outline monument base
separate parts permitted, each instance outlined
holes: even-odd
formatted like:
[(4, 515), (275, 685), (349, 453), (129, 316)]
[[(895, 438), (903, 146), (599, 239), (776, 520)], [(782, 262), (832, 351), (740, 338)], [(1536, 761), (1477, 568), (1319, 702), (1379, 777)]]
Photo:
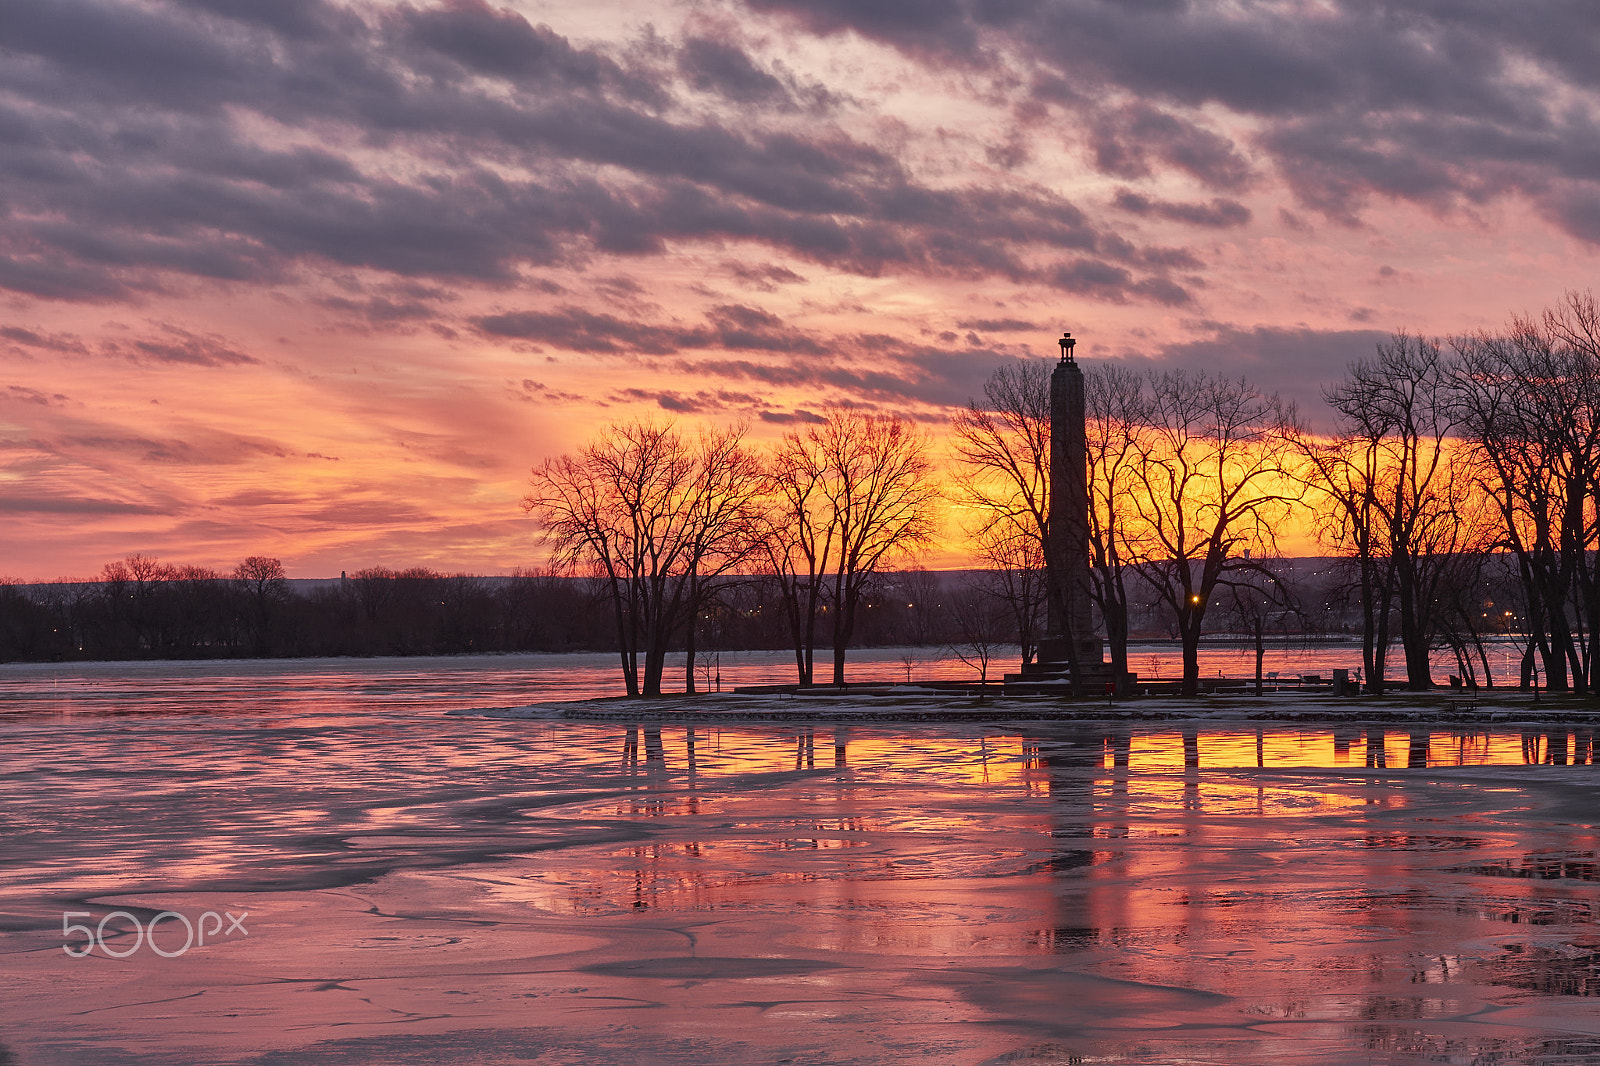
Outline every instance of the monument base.
[[(1064, 637), (1045, 637), (1040, 643), (1036, 660), (1022, 665), (1019, 673), (1009, 673), (1004, 676), (1007, 694), (1046, 694), (1063, 692), (1072, 683), (1072, 669), (1068, 651), (1072, 647)], [(1137, 675), (1127, 672), (1119, 678), (1114, 674), (1111, 663), (1105, 660), (1102, 641), (1096, 637), (1076, 642), (1082, 695), (1087, 696), (1109, 695), (1116, 694), (1126, 696), (1134, 691)]]
[[(1111, 668), (1109, 663), (1105, 661), (1102, 641), (1098, 637), (1076, 640), (1076, 657), (1080, 670), (1086, 677), (1102, 675), (1109, 677)], [(1071, 643), (1064, 637), (1046, 636), (1040, 640), (1036, 658), (1040, 665), (1053, 667), (1063, 671), (1069, 670), (1073, 657)]]

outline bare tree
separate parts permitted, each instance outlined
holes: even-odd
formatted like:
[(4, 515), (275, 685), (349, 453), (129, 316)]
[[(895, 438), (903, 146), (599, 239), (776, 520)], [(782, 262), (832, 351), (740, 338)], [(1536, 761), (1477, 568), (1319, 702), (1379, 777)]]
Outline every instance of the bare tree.
[(837, 527), (827, 509), (824, 482), (828, 472), (822, 457), (814, 454), (797, 435), (792, 435), (772, 456), (772, 501), (765, 533), (761, 540), (766, 568), (776, 580), (794, 650), (799, 684), (812, 684), (814, 676), (814, 657), (818, 619), (825, 602), (825, 579), (836, 550)]
[(1568, 291), (1557, 306), (1544, 311), (1539, 321), (1540, 331), (1565, 353), (1574, 370), (1563, 395), (1563, 439), (1569, 459), (1570, 490), (1563, 497), (1567, 509), (1562, 522), (1573, 534), (1563, 542), (1562, 552), (1570, 557), (1574, 578), (1573, 605), (1577, 622), (1575, 638), (1581, 661), (1574, 664), (1573, 673), (1576, 686), (1592, 694), (1600, 692), (1600, 648), (1595, 647), (1600, 628), (1600, 555), (1594, 550), (1600, 540), (1600, 308), (1591, 292)]
[(1135, 440), (1138, 429), (1148, 421), (1142, 376), (1126, 368), (1106, 365), (1089, 368), (1085, 383), (1089, 505), (1088, 515), (1093, 595), (1105, 626), (1112, 671), (1120, 693), (1128, 673), (1129, 598), (1127, 584), (1130, 557), (1125, 526), (1131, 509), (1130, 500), (1140, 479), (1137, 467), (1143, 456)]
[(1050, 364), (1044, 360), (1005, 364), (996, 369), (984, 386), (985, 402), (970, 401), (967, 408), (951, 419), (951, 445), (958, 460), (953, 479), (958, 500), (977, 517), (970, 533), (979, 555), (996, 568), (1013, 576), (1010, 605), (1018, 625), (1023, 662), (1030, 662), (1038, 646), (1038, 616), (1043, 610), (1043, 576), (1049, 528), (1049, 474), (1051, 441)]
[(993, 591), (1005, 604), (1012, 614), (1013, 624), (1023, 663), (1031, 662), (1035, 657), (1044, 628), (1047, 593), (1043, 548), (1038, 538), (1011, 525), (998, 525), (976, 538), (975, 545), (978, 556), (989, 564)]
[(1017, 531), (1038, 537), (1043, 545), (1049, 517), (1049, 467), (1051, 432), (1050, 387), (1051, 364), (1044, 360), (1005, 364), (996, 369), (984, 386), (986, 405), (973, 401), (951, 420), (951, 444), (959, 461), (955, 481), (959, 499), (976, 510), (980, 524), (975, 532), (979, 537), (1000, 527), (1006, 537)]
[(762, 501), (770, 484), (760, 457), (743, 445), (743, 428), (736, 431), (701, 435), (696, 458), (697, 485), (690, 497), (689, 528), (685, 548), (687, 587), (685, 609), (687, 618), (686, 635), (685, 692), (696, 692), (695, 676), (696, 641), (701, 613), (714, 600), (717, 591), (713, 579), (754, 555), (765, 515)]
[(220, 643), (219, 635), (226, 627), (226, 584), (218, 573), (207, 567), (186, 564), (173, 567), (168, 578), (168, 609), (165, 620), (163, 639), (165, 645), (175, 653), (194, 652), (210, 644)]
[(1264, 394), (1240, 380), (1174, 371), (1152, 376), (1146, 426), (1134, 435), (1138, 456), (1128, 535), (1143, 573), (1176, 623), (1182, 646), (1184, 695), (1198, 694), (1198, 648), (1206, 612), (1217, 586), (1229, 574), (1262, 568), (1249, 557), (1275, 554), (1275, 530), (1298, 497), (1283, 474), (1285, 436), (1294, 419), (1275, 394)]
[(1481, 466), (1479, 482), (1494, 501), (1505, 546), (1515, 555), (1525, 590), (1529, 631), (1522, 673), (1524, 686), (1532, 679), (1534, 653), (1540, 654), (1550, 688), (1568, 689), (1568, 676), (1579, 691), (1595, 689), (1600, 680), (1600, 657), (1595, 656), (1592, 635), (1600, 618), (1600, 578), (1593, 559), (1596, 531), (1595, 498), (1600, 486), (1600, 313), (1591, 294), (1568, 293), (1563, 302), (1538, 318), (1518, 317), (1506, 336), (1480, 334), (1454, 342), (1463, 363), (1458, 392), (1463, 424)]
[(555, 567), (586, 565), (604, 581), (613, 609), (619, 653), (628, 695), (660, 695), (666, 654), (674, 634), (693, 618), (701, 596), (701, 583), (745, 558), (753, 542), (758, 502), (766, 487), (757, 460), (742, 446), (743, 428), (709, 432), (691, 442), (669, 426), (637, 422), (610, 426), (577, 453), (547, 460), (532, 471), (532, 490), (522, 503), (539, 521)]
[(964, 582), (949, 598), (947, 610), (952, 623), (953, 639), (948, 646), (952, 653), (979, 672), (980, 682), (986, 684), (989, 665), (998, 653), (1015, 642), (1014, 619), (1009, 608), (992, 584), (980, 578)]
[(1352, 362), (1343, 381), (1323, 393), (1338, 417), (1338, 435), (1327, 441), (1299, 432), (1293, 436), (1301, 457), (1300, 480), (1330, 503), (1321, 532), (1329, 544), (1353, 556), (1359, 568), (1363, 616), (1363, 656), (1370, 692), (1382, 692), (1391, 616), (1397, 621), (1410, 689), (1431, 688), (1429, 656), (1440, 622), (1440, 588), (1458, 553), (1481, 549), (1482, 526), (1463, 520), (1473, 514), (1473, 483), (1467, 454), (1456, 439), (1459, 406), (1454, 399), (1456, 369), (1437, 341), (1400, 332), (1378, 345), (1375, 357)]
[(1347, 431), (1327, 440), (1298, 429), (1289, 436), (1300, 455), (1294, 476), (1312, 495), (1318, 538), (1326, 545), (1352, 559), (1356, 577), (1354, 584), (1363, 622), (1363, 666), (1370, 694), (1383, 693), (1389, 642), (1394, 568), (1392, 559), (1381, 547), (1377, 498), (1383, 450), (1380, 439)]
[(773, 458), (773, 511), (767, 539), (768, 562), (781, 581), (795, 645), (800, 682), (811, 682), (818, 612), (832, 611), (833, 683), (843, 685), (846, 649), (854, 631), (858, 608), (870, 578), (893, 561), (915, 555), (931, 541), (938, 492), (933, 482), (927, 437), (905, 418), (829, 407), (822, 423), (785, 435)]
[(152, 556), (134, 554), (103, 567), (101, 581), (108, 623), (113, 635), (113, 642), (137, 653), (148, 653), (159, 643), (156, 632), (156, 608), (160, 586), (174, 575), (173, 568)]
[(1491, 616), (1490, 609), (1500, 597), (1493, 590), (1496, 558), (1488, 551), (1464, 551), (1452, 557), (1444, 568), (1436, 591), (1435, 646), (1447, 647), (1455, 658), (1460, 677), (1471, 687), (1477, 688), (1480, 668), (1484, 687), (1494, 687), (1495, 681), (1486, 646), (1487, 637), (1506, 630), (1504, 617), (1498, 609)]
[(277, 610), (288, 597), (288, 586), (285, 569), (279, 559), (262, 556), (249, 556), (236, 566), (232, 576), (236, 584), (245, 594), (250, 604), (250, 630), (256, 655), (265, 654), (271, 640), (272, 623)]
[(1262, 696), (1264, 687), (1264, 665), (1267, 634), (1285, 634), (1295, 629), (1304, 629), (1305, 616), (1295, 589), (1285, 580), (1281, 560), (1256, 560), (1261, 567), (1232, 575), (1218, 582), (1222, 590), (1218, 597), (1225, 624), (1241, 631), (1252, 639), (1255, 656), (1255, 695)]

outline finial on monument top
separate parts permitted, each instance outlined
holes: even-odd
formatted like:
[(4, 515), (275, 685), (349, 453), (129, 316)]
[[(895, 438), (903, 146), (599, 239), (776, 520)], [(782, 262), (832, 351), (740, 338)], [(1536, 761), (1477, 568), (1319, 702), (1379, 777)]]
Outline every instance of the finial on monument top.
[(1072, 353), (1076, 342), (1070, 333), (1064, 333), (1058, 342), (1062, 351), (1062, 355), (1061, 362), (1066, 363), (1075, 364), (1075, 360)]

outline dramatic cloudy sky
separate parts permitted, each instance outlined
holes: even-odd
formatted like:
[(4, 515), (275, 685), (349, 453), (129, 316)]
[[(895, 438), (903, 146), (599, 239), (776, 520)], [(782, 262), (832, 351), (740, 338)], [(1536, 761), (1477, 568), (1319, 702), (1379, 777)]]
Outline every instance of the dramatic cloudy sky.
[(689, 0), (679, 3), (302, 0), (0, 0), (0, 576), (86, 575), (127, 552), (228, 567), (246, 554), (280, 555), (297, 577), (384, 564), (499, 572), (534, 561), (530, 523), (516, 507), (529, 466), (620, 417), (745, 419), (767, 439), (834, 400), (907, 413), (938, 428), (1003, 360), (1049, 357), (1063, 327), (1081, 336), (1083, 357), (1214, 368), (1285, 392), (1315, 419), (1320, 386), (1391, 330), (1479, 330), (1591, 285), (1600, 246), (1600, 16), (1591, 0), (1216, 0)]

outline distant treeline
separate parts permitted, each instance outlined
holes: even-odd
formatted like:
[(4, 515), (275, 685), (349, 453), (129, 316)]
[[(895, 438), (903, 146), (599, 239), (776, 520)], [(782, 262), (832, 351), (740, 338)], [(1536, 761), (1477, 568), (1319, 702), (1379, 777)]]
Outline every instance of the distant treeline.
[(532, 573), (494, 579), (415, 568), (399, 571), (375, 567), (298, 592), (287, 579), (277, 560), (254, 556), (227, 575), (202, 567), (166, 565), (145, 555), (108, 565), (98, 581), (0, 585), (0, 660), (24, 661), (403, 655), (604, 648), (607, 631), (586, 582)]
[[(278, 560), (252, 556), (228, 575), (204, 567), (167, 565), (149, 556), (135, 555), (105, 567), (99, 580), (0, 585), (0, 661), (29, 661), (417, 655), (511, 652), (614, 651), (614, 622), (601, 585), (593, 579), (527, 571), (503, 577), (442, 573), (425, 568), (360, 570), (336, 580), (311, 584), (288, 581)], [(697, 630), (701, 650), (781, 648), (788, 645), (775, 591), (756, 578), (726, 578), (709, 601)], [(875, 599), (863, 620), (857, 646), (897, 643), (937, 644), (946, 636), (939, 623), (939, 576), (918, 571), (883, 586), (896, 586), (897, 610)]]
[[(167, 565), (148, 556), (137, 555), (105, 566), (98, 580), (0, 585), (0, 661), (42, 661), (465, 654), (503, 652), (615, 651), (615, 624), (602, 581), (526, 570), (507, 577), (374, 568), (319, 582), (290, 582), (276, 559), (251, 556), (227, 575), (204, 567)], [(865, 601), (853, 647), (904, 645), (958, 649), (972, 638), (966, 609), (974, 598), (992, 594), (993, 573), (974, 571), (942, 573), (913, 568), (876, 575)], [(777, 578), (757, 575), (720, 577), (696, 621), (697, 654), (791, 647)], [(1359, 632), (1361, 612), (1348, 562), (1334, 559), (1276, 560), (1272, 569), (1308, 609), (1274, 613), (1264, 631), (1275, 642)], [(1152, 591), (1135, 596), (1132, 631), (1138, 638), (1176, 638)], [(1213, 636), (1256, 637), (1256, 630), (1219, 614)], [(1476, 606), (1508, 593), (1509, 574), (1470, 597)]]
[[(277, 560), (252, 556), (228, 575), (204, 567), (168, 565), (137, 554), (105, 567), (99, 580), (0, 585), (0, 661), (42, 661), (466, 654), (500, 652), (615, 651), (615, 626), (602, 584), (594, 579), (523, 570), (508, 577), (442, 573), (425, 568), (361, 570), (327, 582), (290, 582)], [(864, 614), (856, 646), (897, 644), (936, 645), (948, 638), (948, 620), (942, 612), (942, 576), (921, 570), (885, 575)], [(785, 648), (789, 638), (770, 579), (731, 577), (720, 580), (696, 627), (700, 651)]]

